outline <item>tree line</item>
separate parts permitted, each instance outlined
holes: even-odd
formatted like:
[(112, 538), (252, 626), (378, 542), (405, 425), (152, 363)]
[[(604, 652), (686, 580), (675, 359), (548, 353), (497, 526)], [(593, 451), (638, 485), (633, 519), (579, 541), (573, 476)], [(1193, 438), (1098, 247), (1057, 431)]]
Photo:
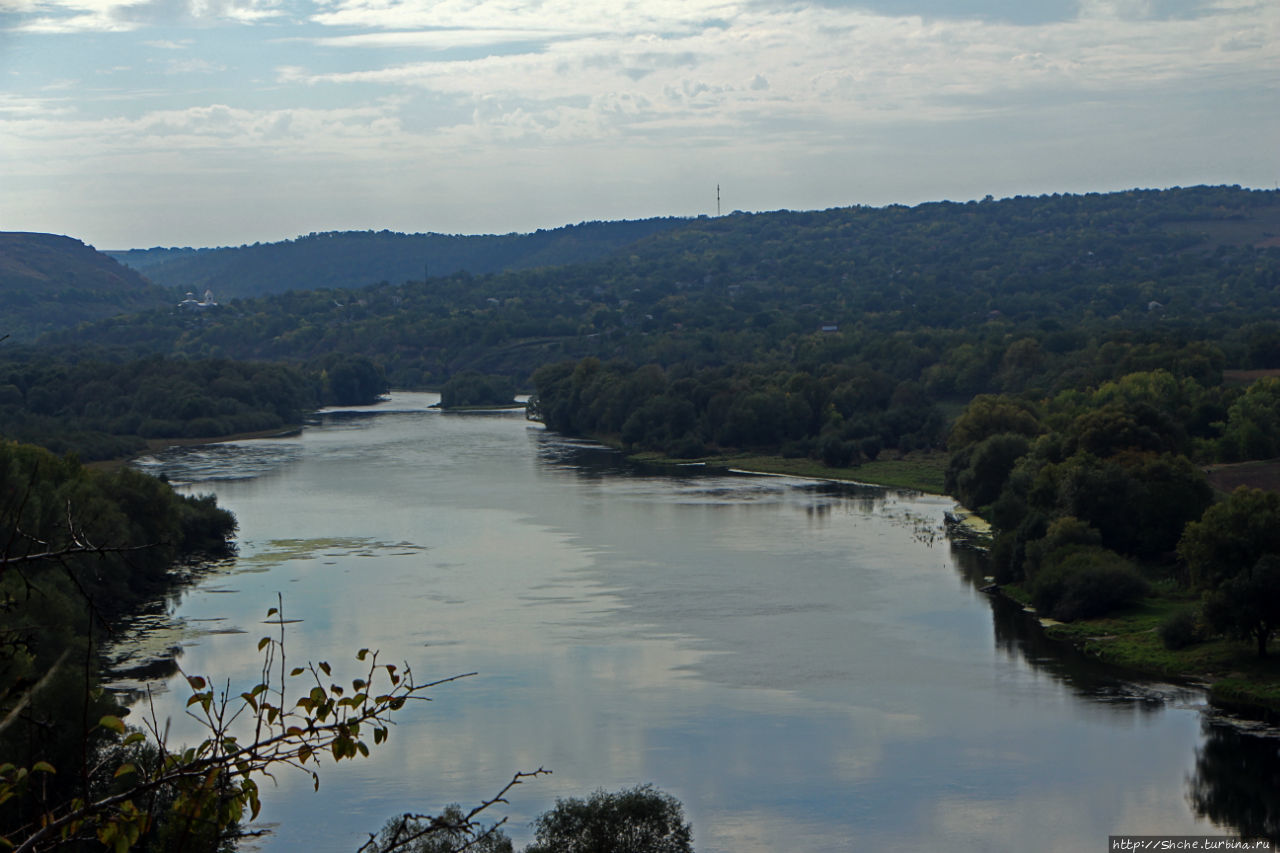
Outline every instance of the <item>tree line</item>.
[(232, 361), (224, 359), (186, 360), (155, 355), (123, 361), (53, 356), (43, 352), (12, 350), (0, 357), (0, 435), (45, 447), (57, 453), (74, 453), (84, 461), (126, 457), (144, 450), (147, 439), (215, 438), (240, 433), (276, 430), (301, 424), (305, 415), (323, 405), (371, 404), (388, 389), (382, 371), (366, 358), (336, 354), (300, 366)]
[(1267, 654), (1267, 640), (1280, 621), (1280, 494), (1243, 486), (1216, 502), (1203, 468), (1204, 464), (1276, 457), (1275, 430), (1280, 418), (1280, 379), (1266, 376), (1245, 388), (1201, 385), (1194, 379), (1161, 370), (1127, 375), (1093, 389), (1070, 390), (1041, 401), (994, 395), (976, 397), (951, 427), (947, 489), (961, 501), (988, 517), (999, 531), (992, 552), (997, 581), (1025, 583), (1037, 607), (1060, 621), (1095, 616), (1135, 602), (1148, 592), (1149, 578), (1203, 598), (1164, 626), (1167, 646), (1189, 645), (1207, 629), (1253, 640), (1261, 657)]

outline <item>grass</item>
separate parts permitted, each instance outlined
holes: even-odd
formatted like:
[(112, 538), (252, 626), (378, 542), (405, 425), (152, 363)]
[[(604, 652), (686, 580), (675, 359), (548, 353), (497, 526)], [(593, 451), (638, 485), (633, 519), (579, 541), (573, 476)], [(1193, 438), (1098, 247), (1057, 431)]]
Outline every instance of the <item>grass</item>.
[(900, 459), (885, 459), (845, 468), (832, 468), (809, 458), (788, 458), (771, 455), (733, 454), (708, 457), (696, 460), (679, 460), (666, 457), (659, 453), (645, 452), (631, 455), (632, 460), (646, 464), (677, 465), (702, 464), (709, 468), (732, 469), (819, 479), (848, 481), (915, 490), (942, 495), (948, 455), (940, 452), (913, 452)]

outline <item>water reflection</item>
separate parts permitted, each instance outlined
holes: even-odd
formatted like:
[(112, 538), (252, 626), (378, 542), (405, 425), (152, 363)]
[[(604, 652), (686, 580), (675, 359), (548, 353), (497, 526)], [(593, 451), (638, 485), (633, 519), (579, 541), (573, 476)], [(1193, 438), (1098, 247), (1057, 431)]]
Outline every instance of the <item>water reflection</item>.
[(703, 853), (802, 850), (888, 849), (1021, 850), (1034, 834), (1047, 850), (1090, 849), (1110, 832), (1209, 830), (1190, 808), (1183, 791), (1201, 732), (1195, 712), (1165, 703), (1139, 701), (1093, 663), (1044, 645), (1033, 622), (977, 592), (983, 571), (940, 536), (947, 500), (884, 489), (689, 469), (642, 471), (604, 447), (559, 438), (514, 416), (444, 416), (401, 402), (401, 412), (326, 416), (318, 427), (275, 445), (246, 444), (247, 480), (234, 452), (215, 459), (189, 449), (163, 458), (171, 477), (185, 474), (240, 515), (242, 553), (227, 574), (211, 574), (168, 612), (186, 634), (156, 644), (181, 648), (191, 672), (254, 678), (253, 640), (220, 632), (256, 627), (282, 590), (289, 613), (303, 619), (289, 635), (307, 655), (339, 661), (361, 646), (384, 648), (435, 674), (481, 671), (396, 727), (395, 748), (326, 778), (321, 798), (285, 780), (267, 804), (288, 831), (272, 849), (339, 850), (397, 810), (426, 808), (435, 792), (451, 801), (486, 795), (515, 770), (547, 765), (556, 771), (513, 805), (512, 826), (518, 843), (529, 819), (562, 796), (650, 781), (685, 800)]
[(1188, 781), (1188, 796), (1196, 813), (1220, 825), (1229, 827), (1244, 838), (1268, 840), (1280, 845), (1280, 740), (1274, 736), (1266, 737), (1244, 731), (1235, 726), (1207, 721), (1204, 726), (1204, 742), (1196, 751), (1195, 769)]

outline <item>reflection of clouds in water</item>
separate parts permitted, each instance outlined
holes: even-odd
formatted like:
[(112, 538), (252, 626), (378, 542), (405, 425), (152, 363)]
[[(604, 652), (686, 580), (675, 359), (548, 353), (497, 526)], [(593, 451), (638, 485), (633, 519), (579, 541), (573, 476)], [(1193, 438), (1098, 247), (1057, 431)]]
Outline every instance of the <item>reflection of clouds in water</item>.
[[(391, 813), (487, 796), (516, 770), (548, 766), (557, 774), (522, 789), (511, 812), (516, 841), (527, 840), (527, 821), (559, 797), (650, 781), (682, 798), (695, 819), (699, 851), (927, 849), (956, 835), (963, 849), (1001, 849), (1008, 834), (991, 824), (989, 803), (1020, 812), (1029, 806), (1062, 815), (1064, 840), (1128, 828), (1117, 821), (1142, 811), (1111, 793), (1126, 786), (1190, 823), (1181, 785), (1195, 732), (1174, 731), (1188, 714), (1154, 714), (1110, 678), (1062, 680), (993, 644), (990, 606), (930, 539), (952, 501), (889, 490), (798, 479), (690, 471), (646, 473), (606, 448), (552, 436), (519, 420), (409, 414), (376, 418), (360, 415), (307, 431), (301, 458), (255, 481), (213, 485), (246, 526), (238, 571), (184, 601), (188, 628), (244, 625), (249, 637), (204, 635), (186, 649), (183, 663), (197, 673), (257, 677), (263, 614), (283, 589), (288, 616), (290, 658), (349, 662), (353, 650), (367, 645), (407, 659), (423, 679), (476, 670), (482, 674), (436, 692), (431, 706), (415, 707), (396, 727), (391, 748), (325, 777), (319, 798), (302, 777), (268, 794), (267, 813), (287, 830), (267, 849), (344, 848)], [(1089, 792), (1111, 784), (1101, 803)]]
[[(404, 541), (384, 542), (368, 537), (327, 537), (308, 539), (276, 539), (261, 543), (247, 542), (240, 545), (247, 554), (195, 565), (182, 586), (165, 600), (126, 620), (117, 629), (103, 651), (108, 688), (137, 695), (149, 688), (162, 692), (166, 689), (164, 681), (173, 675), (184, 650), (205, 639), (219, 635), (240, 635), (248, 632), (230, 617), (222, 616), (187, 618), (177, 615), (178, 606), (196, 583), (201, 596), (240, 596), (242, 589), (213, 585), (214, 578), (266, 572), (290, 562), (322, 561), (323, 565), (339, 565), (336, 561), (321, 558), (360, 558), (413, 556), (426, 551), (427, 547)], [(255, 624), (250, 627), (256, 631), (261, 629)]]

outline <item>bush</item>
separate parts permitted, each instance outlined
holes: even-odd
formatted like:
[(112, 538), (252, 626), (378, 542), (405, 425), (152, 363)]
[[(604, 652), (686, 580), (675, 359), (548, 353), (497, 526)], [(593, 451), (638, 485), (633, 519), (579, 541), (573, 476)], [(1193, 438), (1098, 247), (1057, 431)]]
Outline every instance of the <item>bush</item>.
[(1040, 612), (1057, 620), (1066, 621), (1095, 617), (1134, 604), (1147, 593), (1147, 584), (1128, 561), (1111, 551), (1096, 546), (1072, 545), (1057, 550), (1046, 556), (1037, 575), (1031, 584), (1032, 602)]
[(695, 459), (708, 455), (708, 450), (701, 440), (692, 435), (686, 435), (675, 442), (670, 451), (671, 457), (682, 459)]
[(476, 371), (463, 371), (446, 382), (442, 388), (440, 405), (444, 408), (476, 406), (495, 406), (512, 405), (516, 389), (513, 381), (507, 377), (482, 374)]
[(1163, 645), (1167, 650), (1178, 650), (1194, 644), (1201, 640), (1195, 612), (1193, 608), (1186, 608), (1172, 614), (1161, 623), (1158, 632)]
[(692, 853), (692, 829), (684, 819), (683, 808), (678, 800), (646, 784), (614, 793), (597, 791), (586, 801), (576, 798), (558, 799), (554, 809), (541, 815), (535, 822), (535, 842), (527, 847), (525, 853)]

